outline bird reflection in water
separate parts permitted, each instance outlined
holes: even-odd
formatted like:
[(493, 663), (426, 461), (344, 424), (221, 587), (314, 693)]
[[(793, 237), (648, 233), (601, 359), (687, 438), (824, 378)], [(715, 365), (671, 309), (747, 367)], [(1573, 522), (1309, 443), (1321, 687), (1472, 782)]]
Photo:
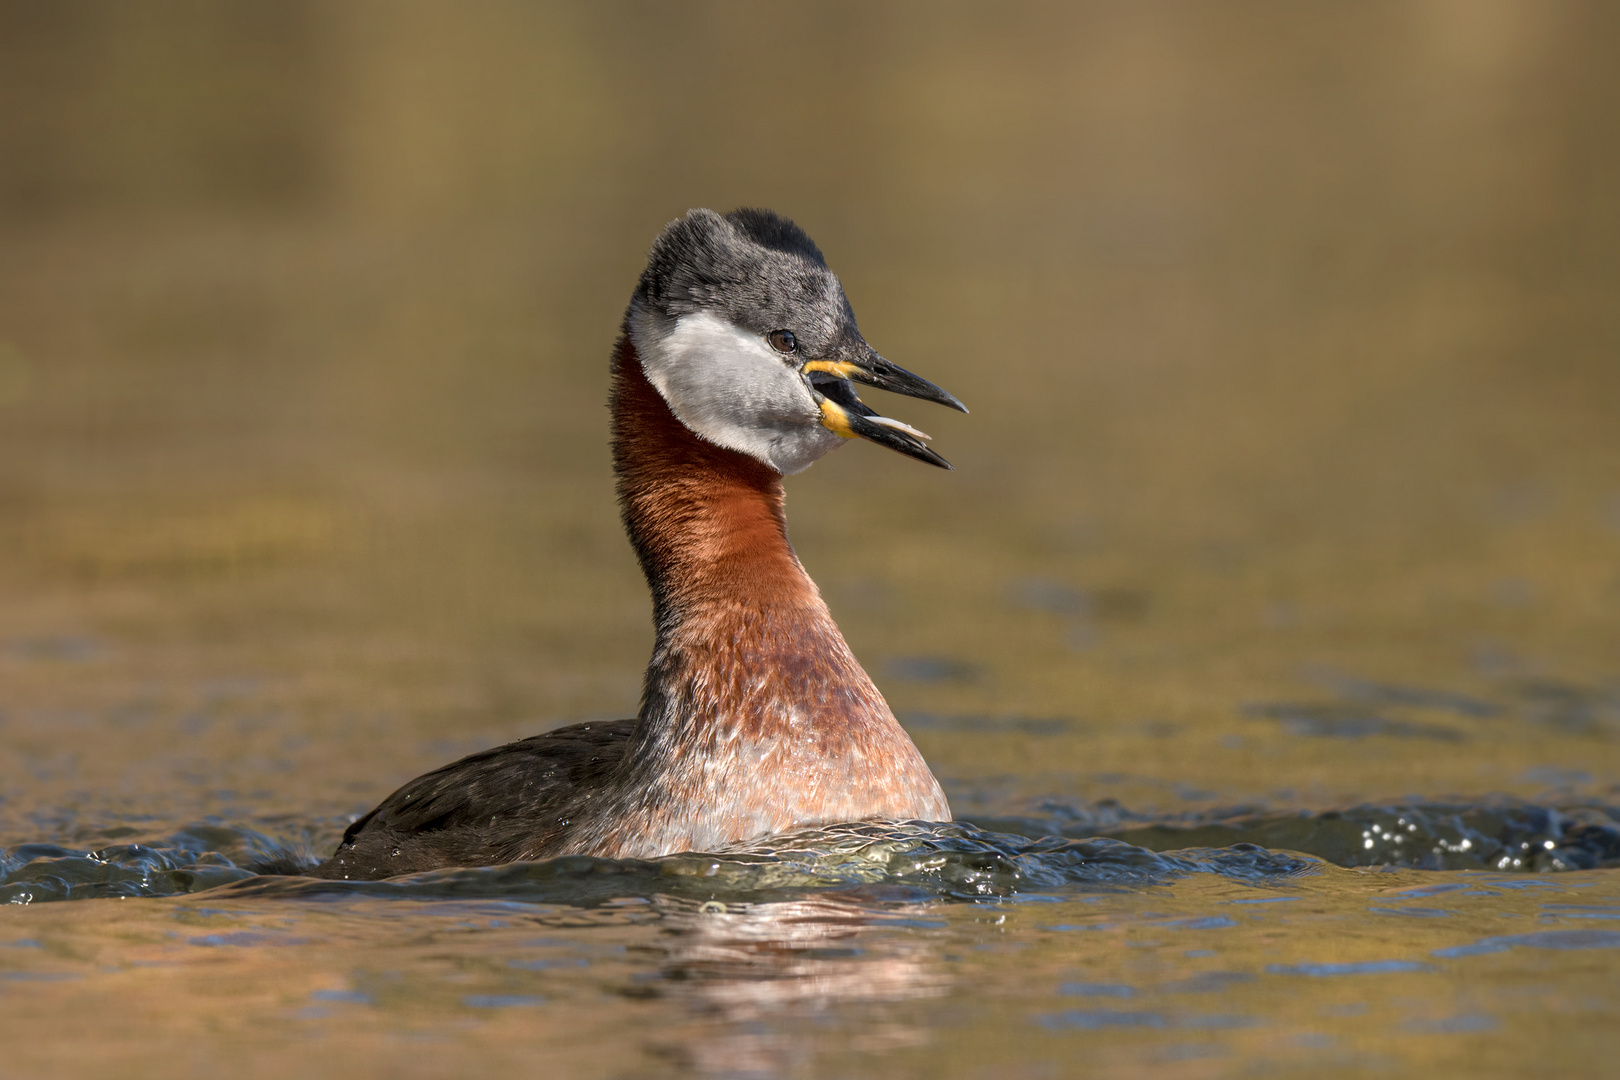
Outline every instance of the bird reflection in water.
[[(954, 980), (926, 939), (916, 933), (921, 920), (936, 924), (937, 907), (919, 904), (876, 905), (863, 894), (766, 903), (708, 903), (670, 911), (665, 917), (667, 954), (654, 993), (685, 1003), (702, 1018), (677, 1043), (658, 1046), (658, 1051), (703, 1075), (742, 1076), (775, 1075), (820, 1056), (828, 1050), (825, 1029), (813, 1023), (817, 1017), (852, 1006), (878, 1005), (946, 996)], [(860, 1038), (839, 1048), (867, 1052), (917, 1045), (927, 1040), (927, 1031), (898, 1013), (886, 1023), (881, 1015), (865, 1014)]]

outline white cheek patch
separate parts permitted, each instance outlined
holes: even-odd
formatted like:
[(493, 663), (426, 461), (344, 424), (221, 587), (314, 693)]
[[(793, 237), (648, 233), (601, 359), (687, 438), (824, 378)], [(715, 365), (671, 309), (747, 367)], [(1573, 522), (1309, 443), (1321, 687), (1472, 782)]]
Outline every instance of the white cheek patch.
[(709, 442), (752, 456), (783, 474), (798, 473), (844, 441), (820, 424), (820, 411), (799, 373), (760, 337), (706, 311), (684, 315), (669, 325), (638, 312), (632, 314), (631, 335), (647, 377), (685, 426)]

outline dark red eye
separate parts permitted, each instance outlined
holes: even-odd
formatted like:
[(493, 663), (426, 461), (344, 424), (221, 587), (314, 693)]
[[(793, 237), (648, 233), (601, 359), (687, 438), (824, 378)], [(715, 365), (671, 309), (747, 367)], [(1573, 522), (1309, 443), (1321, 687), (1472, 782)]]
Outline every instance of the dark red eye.
[(796, 347), (796, 339), (792, 332), (784, 329), (780, 329), (769, 333), (768, 340), (774, 349), (782, 353), (792, 353)]

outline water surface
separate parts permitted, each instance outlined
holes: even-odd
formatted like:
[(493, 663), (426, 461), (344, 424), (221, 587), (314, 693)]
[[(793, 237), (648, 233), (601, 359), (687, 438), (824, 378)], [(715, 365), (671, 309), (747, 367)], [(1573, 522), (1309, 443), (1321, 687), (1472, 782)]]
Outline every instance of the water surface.
[[(38, 6), (0, 11), (0, 892), (0, 1027), (9, 1068), (43, 1074), (442, 1075), (480, 1070), (579, 1076), (1596, 1075), (1616, 1057), (1620, 918), (1620, 243), (1615, 14), (1604, 4), (1095, 6), (518, 4), (381, 6)], [(631, 715), (651, 638), (647, 599), (612, 505), (604, 404), (608, 350), (651, 236), (688, 206), (759, 204), (797, 217), (828, 253), (874, 346), (966, 400), (971, 415), (884, 403), (933, 434), (955, 473), (852, 445), (789, 482), (791, 538), (850, 641), (944, 783), (961, 824), (827, 829), (771, 850), (621, 864), (577, 859), (354, 886), (255, 878), (243, 867), (274, 849), (326, 855), (347, 823), (410, 777), (466, 753), (572, 721)]]

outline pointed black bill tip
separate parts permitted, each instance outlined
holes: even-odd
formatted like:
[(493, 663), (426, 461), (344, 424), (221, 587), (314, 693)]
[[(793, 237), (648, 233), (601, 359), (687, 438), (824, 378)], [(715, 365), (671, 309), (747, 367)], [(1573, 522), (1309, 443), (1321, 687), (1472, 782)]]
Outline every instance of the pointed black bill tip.
[(942, 388), (922, 378), (873, 352), (867, 363), (851, 365), (856, 369), (848, 376), (855, 380), (895, 393), (943, 405), (965, 414), (970, 411), (960, 400)]
[(858, 436), (925, 463), (950, 471), (955, 471), (950, 462), (927, 446), (921, 438), (902, 427), (889, 426), (882, 417), (862, 415), (854, 410), (848, 410), (844, 415), (849, 428)]

